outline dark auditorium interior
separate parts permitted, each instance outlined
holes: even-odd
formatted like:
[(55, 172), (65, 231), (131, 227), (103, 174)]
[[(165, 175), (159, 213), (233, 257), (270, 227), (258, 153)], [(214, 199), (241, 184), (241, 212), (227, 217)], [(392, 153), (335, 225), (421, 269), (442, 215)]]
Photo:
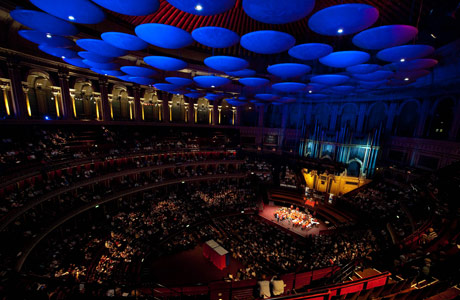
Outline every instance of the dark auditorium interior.
[(377, 300), (460, 299), (460, 0), (0, 0), (0, 211), (0, 300), (20, 299), (47, 300), (79, 299), (232, 300), (282, 299), (311, 300)]

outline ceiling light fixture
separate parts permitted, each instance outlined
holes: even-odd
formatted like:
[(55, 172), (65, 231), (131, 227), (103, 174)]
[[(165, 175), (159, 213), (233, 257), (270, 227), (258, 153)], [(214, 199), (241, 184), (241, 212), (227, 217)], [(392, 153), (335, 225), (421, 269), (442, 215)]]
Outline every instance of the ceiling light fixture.
[(401, 62), (405, 62), (405, 58), (401, 58), (400, 61)]
[(338, 34), (342, 34), (343, 32), (343, 28), (339, 28), (337, 31)]
[(307, 91), (311, 94), (312, 92), (312, 90)]
[(65, 56), (61, 56), (62, 60), (63, 59), (67, 58)]
[(75, 19), (75, 17), (71, 15), (69, 15), (68, 18), (70, 21), (74, 21)]
[(434, 39), (438, 38), (432, 33), (430, 34), (433, 39)]
[(215, 85), (211, 85), (211, 88), (215, 88)]
[(46, 37), (50, 39), (51, 37), (52, 39), (52, 35), (50, 33), (46, 33)]
[(407, 77), (403, 80), (408, 81), (409, 81), (409, 78)]
[(195, 10), (200, 11), (203, 9), (202, 5), (198, 4), (195, 6)]

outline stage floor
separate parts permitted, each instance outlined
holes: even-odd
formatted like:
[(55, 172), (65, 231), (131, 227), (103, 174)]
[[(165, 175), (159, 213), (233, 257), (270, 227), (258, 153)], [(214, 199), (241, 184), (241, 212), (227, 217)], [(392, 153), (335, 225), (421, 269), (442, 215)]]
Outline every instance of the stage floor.
[(292, 223), (290, 223), (286, 220), (278, 222), (274, 216), (274, 212), (281, 206), (265, 205), (263, 211), (259, 212), (259, 216), (263, 217), (263, 218), (272, 222), (272, 223), (282, 227), (286, 229), (303, 237), (307, 237), (309, 235), (318, 235), (321, 230), (326, 230), (327, 228), (323, 221), (318, 219), (319, 226), (303, 230), (299, 227), (292, 227)]

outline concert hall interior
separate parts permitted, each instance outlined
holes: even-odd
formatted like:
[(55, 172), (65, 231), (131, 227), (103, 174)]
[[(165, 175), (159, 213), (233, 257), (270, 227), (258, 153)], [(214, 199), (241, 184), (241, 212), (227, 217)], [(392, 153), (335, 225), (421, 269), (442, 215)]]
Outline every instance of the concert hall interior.
[(0, 299), (87, 299), (114, 298), (245, 300), (264, 299), (382, 299), (460, 299), (460, 17), (460, 0), (0, 0), (0, 267)]

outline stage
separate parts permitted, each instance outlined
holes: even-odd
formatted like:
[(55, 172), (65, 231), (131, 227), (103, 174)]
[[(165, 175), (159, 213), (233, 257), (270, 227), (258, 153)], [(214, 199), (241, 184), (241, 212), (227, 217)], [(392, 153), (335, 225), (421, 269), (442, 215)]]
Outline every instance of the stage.
[(289, 231), (299, 235), (303, 237), (310, 235), (318, 235), (321, 230), (326, 230), (327, 227), (322, 220), (318, 220), (319, 224), (318, 227), (314, 227), (302, 230), (301, 227), (293, 227), (291, 223), (287, 220), (277, 221), (274, 215), (275, 211), (281, 206), (268, 205), (264, 205), (264, 209), (258, 215), (269, 221)]

